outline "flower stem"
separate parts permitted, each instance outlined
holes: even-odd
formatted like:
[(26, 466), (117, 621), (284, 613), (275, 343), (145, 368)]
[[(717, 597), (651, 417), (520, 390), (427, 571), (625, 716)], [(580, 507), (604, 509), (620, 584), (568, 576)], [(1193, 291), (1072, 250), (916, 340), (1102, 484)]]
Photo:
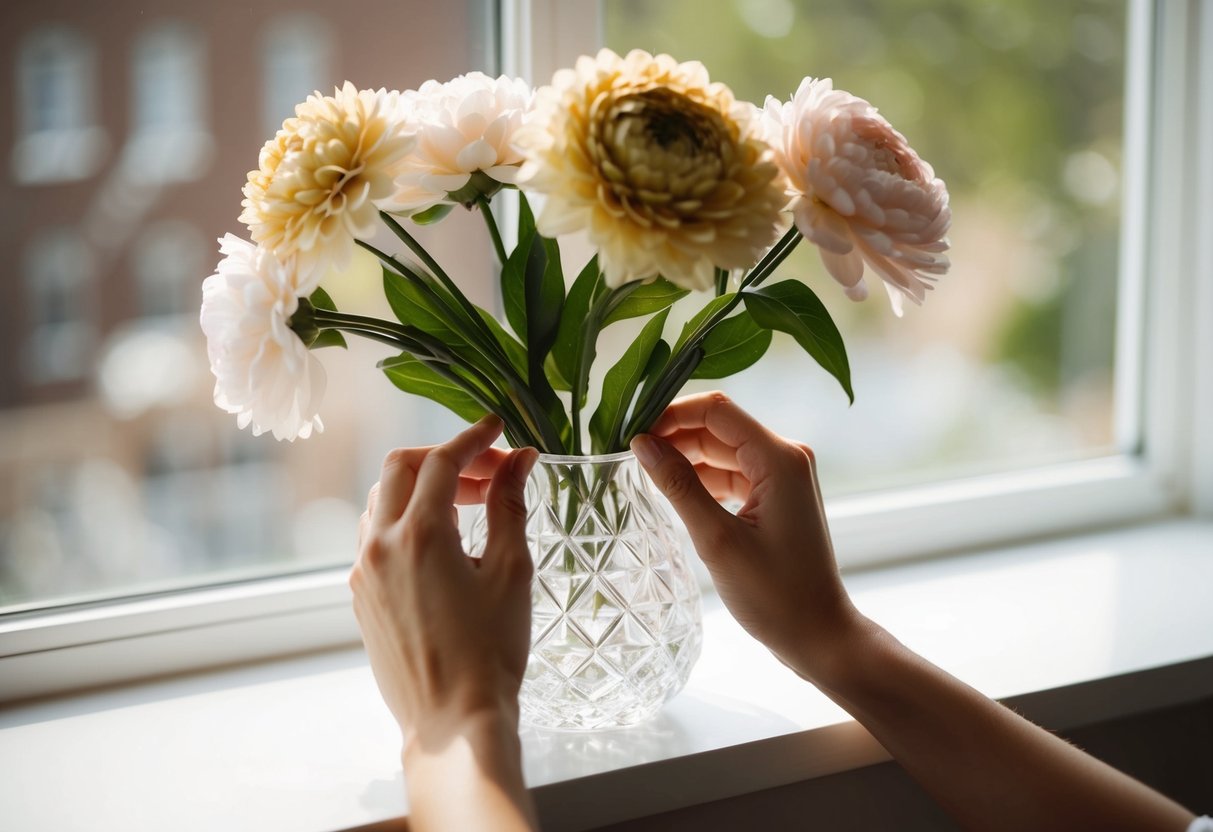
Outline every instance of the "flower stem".
[(642, 285), (642, 281), (632, 281), (600, 295), (593, 303), (584, 322), (582, 343), (576, 357), (573, 376), (570, 380), (571, 392), (570, 412), (572, 429), (572, 454), (582, 454), (581, 425), (582, 398), (585, 398), (589, 373), (596, 350), (596, 342), (602, 326), (602, 321), (625, 299)]
[[(798, 245), (803, 236), (794, 224), (741, 281), (738, 290), (724, 306), (702, 323), (684, 342), (677, 352), (671, 356), (662, 372), (662, 378), (655, 384), (645, 402), (637, 402), (633, 418), (628, 424), (622, 439), (625, 444), (636, 433), (646, 429), (661, 413), (689, 378), (702, 358), (702, 341), (712, 329), (729, 315), (744, 298), (744, 290), (759, 285), (776, 270)], [(721, 297), (721, 275), (717, 270), (717, 294)], [(724, 285), (727, 290), (727, 272)]]
[(794, 224), (785, 234), (766, 254), (763, 258), (746, 276), (742, 281), (739, 290), (758, 285), (768, 277), (788, 257), (801, 241), (802, 236), (798, 228)]
[(490, 336), (476, 309), (458, 287), (437, 261), (405, 228), (386, 212), (380, 210), (380, 216), (397, 237), (404, 242), (430, 271), (443, 285), (468, 316), (473, 324), (483, 329)]
[[(363, 241), (357, 241), (360, 246), (374, 254), (386, 265), (408, 280), (431, 301), (442, 314), (445, 324), (454, 331), (468, 338), (470, 344), (479, 350), (478, 355), (488, 362), (494, 372), (500, 374), (504, 383), (491, 386), (495, 390), (503, 390), (515, 407), (520, 420), (529, 427), (520, 434), (530, 439), (524, 444), (535, 446), (549, 452), (558, 453), (564, 450), (555, 429), (521, 377), (511, 363), (493, 334), (488, 330), (475, 307), (455, 287), (456, 303), (462, 302), (469, 311), (465, 314), (451, 306), (447, 299), (419, 273), (392, 256)], [(397, 224), (391, 223), (399, 230), (401, 239), (414, 239)], [(462, 360), (460, 365), (469, 368), (473, 362)], [(436, 267), (436, 262), (426, 253), (425, 257)], [(414, 240), (421, 252), (426, 251)]]
[[(458, 359), (439, 341), (412, 327), (407, 327), (377, 318), (318, 309), (314, 314), (315, 323), (323, 329), (335, 329), (389, 345), (411, 354), (432, 370), (463, 389), (484, 409), (500, 417), (510, 431), (512, 444), (532, 436), (534, 432), (525, 428), (518, 413), (512, 407), (492, 396), (497, 390), (490, 380), (477, 370)], [(457, 365), (474, 378), (474, 384), (449, 368)]]
[(521, 416), (533, 428), (530, 432), (536, 446), (550, 453), (559, 453), (564, 449), (557, 430), (522, 378), (510, 363), (508, 357), (492, 332), (484, 322), (480, 314), (436, 260), (406, 229), (386, 212), (380, 211), (380, 216), (397, 237), (403, 241), (443, 285), (465, 314), (470, 331), (456, 325), (456, 331), (479, 342), (485, 356), (505, 378), (510, 396), (519, 407)]
[(503, 267), (507, 261), (507, 255), (496, 220), (490, 208), (490, 200), (482, 193), (477, 196), (476, 201), (480, 211), (483, 216), (497, 256)]
[(728, 287), (729, 271), (718, 267), (715, 271), (715, 293), (718, 298), (727, 292)]

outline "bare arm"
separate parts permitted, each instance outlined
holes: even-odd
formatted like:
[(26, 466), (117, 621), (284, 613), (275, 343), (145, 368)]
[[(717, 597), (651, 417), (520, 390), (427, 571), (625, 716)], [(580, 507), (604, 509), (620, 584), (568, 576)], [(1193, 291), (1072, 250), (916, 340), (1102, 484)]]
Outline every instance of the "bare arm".
[[(853, 715), (941, 805), (966, 828), (986, 830), (1183, 830), (1195, 819), (1191, 812), (1013, 713), (913, 653), (854, 608), (838, 575), (810, 448), (773, 435), (718, 392), (676, 401), (653, 429), (654, 436), (638, 437), (632, 448), (681, 516), (726, 605), (742, 625), (782, 661)], [(717, 501), (728, 497), (746, 501), (736, 517), (723, 509)]]
[[(533, 804), (523, 782), (518, 727), (518, 695), (529, 646), (531, 558), (525, 543), (523, 486), (536, 454), (532, 448), (508, 453), (489, 447), (502, 428), (498, 420), (484, 419), (442, 446), (397, 450), (388, 455), (360, 525), (359, 555), (350, 576), (356, 613), (376, 681), (404, 736), (402, 758), (410, 806), (410, 827), (417, 830), (529, 830), (537, 828)], [(462, 548), (454, 516), (456, 502), (485, 502), (490, 535), (482, 561), (468, 558)]]

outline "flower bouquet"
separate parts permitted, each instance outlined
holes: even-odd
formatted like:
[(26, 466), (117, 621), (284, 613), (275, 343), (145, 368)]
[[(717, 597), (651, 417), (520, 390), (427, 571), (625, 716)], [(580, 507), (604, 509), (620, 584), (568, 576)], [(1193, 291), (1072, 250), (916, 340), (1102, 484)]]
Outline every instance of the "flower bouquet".
[[(826, 269), (855, 301), (866, 297), (865, 266), (881, 278), (899, 315), (905, 298), (918, 304), (947, 266), (949, 211), (945, 185), (871, 105), (821, 79), (806, 79), (786, 103), (769, 97), (762, 109), (736, 99), (699, 64), (633, 50), (625, 58), (605, 49), (555, 74), (551, 84), (533, 92), (520, 80), (473, 73), (405, 92), (343, 88), (309, 97), (266, 145), (244, 188), (243, 212), (253, 243), (228, 235), (219, 243), (223, 259), (204, 285), (201, 321), (216, 382), (215, 403), (254, 431), (292, 440), (322, 429), (319, 411), (326, 376), (313, 351), (361, 335), (391, 349), (378, 366), (399, 389), (437, 401), (469, 421), (491, 412), (501, 418), (510, 445), (537, 447), (544, 455), (532, 476), (532, 534), (537, 567), (533, 654), (523, 698), (524, 715), (541, 724), (590, 727), (641, 720), (684, 682), (700, 644), (697, 589), (670, 534), (627, 454), (629, 440), (652, 424), (689, 379), (716, 379), (744, 370), (765, 355), (775, 330), (789, 334), (854, 398), (844, 340), (817, 295), (801, 280), (767, 281), (803, 238), (816, 245)], [(457, 206), (481, 213), (498, 259), (504, 323), (474, 303), (407, 227), (439, 222)], [(379, 258), (392, 321), (338, 309), (319, 283), (346, 267), (357, 245)], [(601, 332), (631, 317), (647, 319), (633, 341), (602, 377), (597, 407), (586, 419), (591, 373)], [(586, 236), (595, 253), (576, 275), (563, 274), (559, 239), (574, 232)], [(508, 192), (517, 196), (517, 227), (508, 246), (491, 207)], [(665, 332), (670, 307), (683, 300), (700, 305), (676, 334)], [(383, 222), (409, 254), (383, 252), (369, 242)]]

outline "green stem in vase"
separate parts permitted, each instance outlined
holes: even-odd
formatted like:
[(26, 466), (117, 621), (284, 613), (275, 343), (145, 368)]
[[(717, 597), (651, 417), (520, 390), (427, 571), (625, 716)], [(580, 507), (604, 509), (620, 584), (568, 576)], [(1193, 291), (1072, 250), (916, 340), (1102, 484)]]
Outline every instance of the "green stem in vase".
[[(622, 444), (625, 448), (632, 437), (648, 428), (661, 414), (689, 379), (702, 357), (702, 341), (713, 328), (730, 314), (743, 299), (743, 290), (759, 285), (776, 270), (795, 249), (803, 237), (794, 224), (742, 280), (737, 291), (725, 305), (696, 328), (675, 354), (671, 356), (662, 372), (662, 377), (645, 401), (637, 403), (633, 416), (622, 436)], [(718, 296), (720, 285), (718, 272)]]
[[(396, 258), (363, 241), (356, 241), (360, 246), (374, 254), (386, 265), (416, 286), (443, 314), (444, 325), (470, 339), (473, 347), (478, 347), (480, 356), (491, 365), (493, 371), (501, 375), (505, 383), (490, 386), (496, 390), (504, 390), (526, 428), (521, 433), (522, 441), (509, 440), (514, 447), (535, 446), (548, 452), (560, 452), (564, 450), (555, 429), (521, 377), (513, 367), (494, 336), (481, 319), (478, 311), (458, 290), (443, 271), (444, 282), (468, 314), (458, 311), (419, 274)], [(390, 225), (402, 239), (411, 240), (415, 252), (425, 252), (424, 248), (401, 227), (384, 214)], [(424, 258), (428, 267), (441, 269), (427, 251)], [(470, 361), (460, 361), (460, 365), (470, 369)]]
[[(413, 328), (376, 318), (327, 310), (314, 309), (311, 314), (314, 321), (319, 328), (338, 330), (392, 346), (415, 356), (429, 368), (468, 393), (481, 407), (502, 419), (509, 441), (516, 446), (529, 435), (517, 412), (493, 395), (496, 389), (489, 379), (451, 354), (441, 342)], [(475, 384), (450, 369), (455, 364), (474, 377)]]

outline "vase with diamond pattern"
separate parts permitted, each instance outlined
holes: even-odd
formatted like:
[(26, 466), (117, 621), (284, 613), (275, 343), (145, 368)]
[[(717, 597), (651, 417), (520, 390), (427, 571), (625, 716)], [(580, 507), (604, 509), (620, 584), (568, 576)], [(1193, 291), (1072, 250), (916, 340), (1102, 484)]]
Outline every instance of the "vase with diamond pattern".
[[(528, 539), (535, 567), (532, 591), (532, 645), (520, 698), (522, 720), (541, 728), (588, 730), (633, 725), (650, 717), (685, 684), (701, 649), (702, 629), (699, 590), (668, 513), (657, 500), (655, 486), (630, 452), (596, 456), (539, 456), (526, 489)], [(479, 555), (485, 544), (486, 524), (481, 516), (470, 533), (469, 552)]]

